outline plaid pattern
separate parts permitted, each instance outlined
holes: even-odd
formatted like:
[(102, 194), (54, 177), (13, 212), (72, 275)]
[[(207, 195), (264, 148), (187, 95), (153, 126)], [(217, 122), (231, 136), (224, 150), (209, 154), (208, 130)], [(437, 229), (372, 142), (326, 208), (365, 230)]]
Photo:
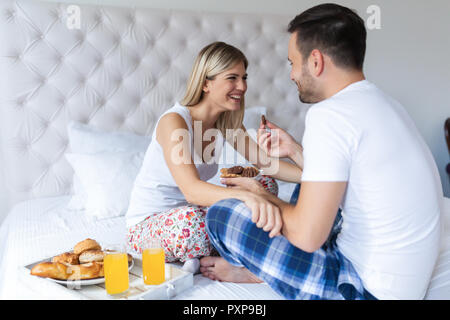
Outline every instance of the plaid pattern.
[(334, 242), (335, 236), (331, 235), (325, 246), (313, 253), (307, 253), (290, 244), (285, 237), (281, 236), (270, 239), (267, 233), (251, 222), (251, 210), (242, 202), (236, 199), (227, 199), (218, 202), (209, 208), (206, 219), (206, 227), (212, 243), (222, 257), (234, 266), (244, 266), (278, 293), (287, 299), (329, 299), (336, 300), (349, 299), (353, 300), (368, 299), (375, 299), (370, 293), (365, 290), (360, 279), (352, 265), (337, 249)]

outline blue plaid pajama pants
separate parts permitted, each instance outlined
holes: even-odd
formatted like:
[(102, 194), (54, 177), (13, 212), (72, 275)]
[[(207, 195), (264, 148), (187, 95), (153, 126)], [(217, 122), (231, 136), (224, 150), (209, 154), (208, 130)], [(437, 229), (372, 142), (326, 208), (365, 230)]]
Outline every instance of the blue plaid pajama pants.
[[(283, 236), (269, 238), (268, 233), (257, 227), (251, 220), (251, 211), (243, 202), (236, 199), (227, 199), (218, 202), (208, 209), (206, 220), (206, 227), (212, 244), (226, 261), (235, 266), (245, 267), (260, 279), (264, 281), (279, 294), (287, 299), (306, 299), (357, 300), (376, 299), (363, 286), (362, 282), (350, 261), (337, 250), (335, 243), (336, 237), (340, 230), (341, 218), (340, 212), (338, 212), (335, 223), (328, 239), (322, 248), (312, 253), (305, 252), (294, 246)], [(291, 198), (291, 203), (296, 203), (301, 185), (297, 186)]]

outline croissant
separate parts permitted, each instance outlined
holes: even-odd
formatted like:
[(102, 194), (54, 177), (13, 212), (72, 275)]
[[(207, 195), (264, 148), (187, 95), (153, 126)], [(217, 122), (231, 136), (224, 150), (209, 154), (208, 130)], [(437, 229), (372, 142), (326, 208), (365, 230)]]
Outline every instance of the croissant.
[(76, 280), (91, 279), (95, 278), (104, 277), (103, 263), (99, 262), (91, 262), (78, 265), (72, 265), (68, 266), (67, 271), (69, 275), (68, 280)]
[(66, 252), (64, 253), (59, 255), (52, 258), (52, 262), (58, 262), (66, 264), (75, 265), (79, 264), (79, 255), (71, 252)]
[(31, 275), (35, 275), (41, 277), (47, 277), (55, 279), (64, 280), (68, 279), (69, 275), (67, 272), (67, 268), (68, 268), (65, 264), (57, 262), (43, 262), (34, 266), (31, 270)]

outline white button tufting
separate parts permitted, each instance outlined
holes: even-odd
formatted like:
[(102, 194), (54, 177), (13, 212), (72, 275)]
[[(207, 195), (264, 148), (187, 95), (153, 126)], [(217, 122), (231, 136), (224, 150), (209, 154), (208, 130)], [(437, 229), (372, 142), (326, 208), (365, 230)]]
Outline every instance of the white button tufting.
[[(0, 111), (0, 125), (5, 141), (15, 141), (14, 145), (6, 143), (0, 151), (6, 160), (3, 167), (9, 173), (5, 181), (0, 181), (9, 187), (12, 202), (28, 198), (70, 193), (73, 171), (58, 168), (69, 167), (61, 151), (68, 147), (65, 130), (68, 121), (73, 120), (94, 124), (104, 128), (116, 128), (150, 134), (159, 116), (177, 100), (181, 99), (196, 55), (201, 48), (213, 41), (224, 41), (239, 47), (249, 60), (249, 86), (246, 98), (247, 108), (258, 105), (266, 106), (275, 119), (284, 112), (299, 115), (299, 122), (304, 118), (294, 85), (289, 81), (289, 67), (286, 61), (289, 35), (286, 31), (286, 23), (293, 17), (252, 14), (189, 12), (79, 4), (82, 22), (79, 28), (68, 28), (65, 7), (58, 3), (39, 1), (38, 11), (34, 0), (0, 0), (0, 13), (0, 29), (10, 32), (0, 32), (0, 60), (5, 60), (5, 73), (1, 75), (10, 81), (0, 82), (0, 96), (2, 100)], [(302, 131), (302, 125), (288, 117), (276, 124)], [(49, 167), (53, 168), (43, 183), (39, 179)], [(51, 185), (58, 185), (58, 190), (52, 189)], [(42, 157), (47, 162), (41, 167)], [(13, 170), (20, 163), (20, 170)], [(16, 17), (11, 24), (11, 16)]]

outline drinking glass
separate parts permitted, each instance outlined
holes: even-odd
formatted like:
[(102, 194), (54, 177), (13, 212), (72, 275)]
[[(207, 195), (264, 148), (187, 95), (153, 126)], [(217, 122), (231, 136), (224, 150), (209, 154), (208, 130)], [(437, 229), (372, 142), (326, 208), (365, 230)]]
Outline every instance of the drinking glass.
[(104, 264), (104, 272), (106, 292), (110, 295), (114, 295), (122, 293), (128, 290), (129, 286), (129, 282), (128, 259), (126, 250), (126, 246), (121, 244), (114, 245), (108, 246), (105, 251)]
[(163, 283), (165, 280), (165, 259), (164, 250), (156, 239), (150, 239), (144, 246), (142, 256), (142, 260), (143, 278), (145, 285), (157, 285)]

